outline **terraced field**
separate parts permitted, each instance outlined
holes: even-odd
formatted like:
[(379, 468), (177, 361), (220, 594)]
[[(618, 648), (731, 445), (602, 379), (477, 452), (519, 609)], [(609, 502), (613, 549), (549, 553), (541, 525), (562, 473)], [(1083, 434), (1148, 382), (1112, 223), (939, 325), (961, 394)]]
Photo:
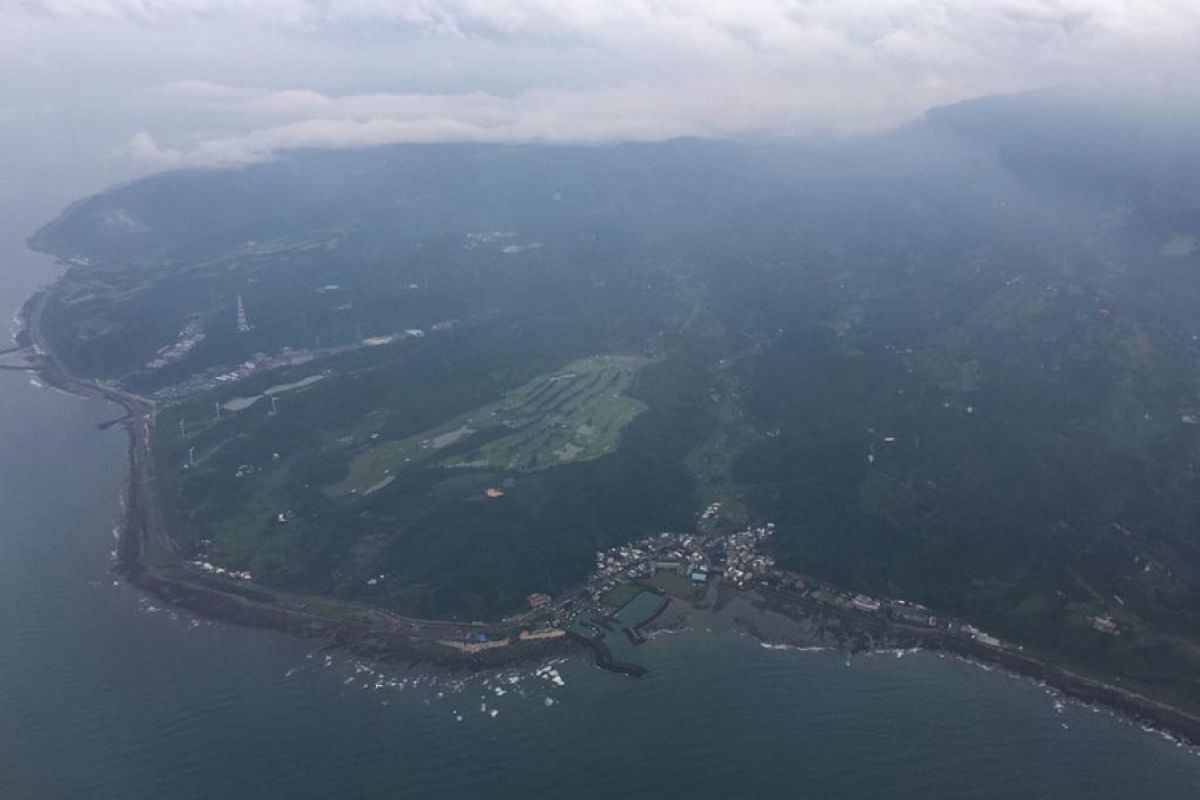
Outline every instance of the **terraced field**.
[(345, 479), (327, 488), (329, 495), (366, 494), (386, 486), (391, 475), (418, 466), (437, 466), (449, 469), (482, 469), (525, 472), (599, 458), (613, 451), (623, 428), (645, 409), (645, 404), (625, 395), (636, 374), (650, 359), (633, 356), (597, 355), (569, 363), (560, 370), (536, 378), (504, 395), (501, 399), (454, 418), (441, 425), (404, 440), (379, 443), (355, 458)]

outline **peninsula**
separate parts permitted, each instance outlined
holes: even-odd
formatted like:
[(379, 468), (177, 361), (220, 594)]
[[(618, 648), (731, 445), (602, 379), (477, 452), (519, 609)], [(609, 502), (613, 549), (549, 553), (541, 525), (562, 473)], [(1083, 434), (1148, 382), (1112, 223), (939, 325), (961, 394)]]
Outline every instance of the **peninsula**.
[[(849, 647), (925, 646), (999, 664), (1199, 740), (1200, 565), (1195, 536), (1200, 367), (1187, 298), (1200, 299), (1196, 252), (1168, 245), (1200, 224), (1129, 176), (1097, 200), (1060, 194), (1074, 180), (1065, 167), (1053, 191), (1026, 176), (1023, 157), (1042, 132), (1014, 126), (1001, 158), (980, 158), (979, 118), (1026, 119), (995, 101), (934, 112), (919, 131), (815, 150), (685, 141), (603, 148), (430, 145), (291, 155), (240, 170), (166, 173), (81, 200), (31, 239), (70, 266), (60, 281), (25, 304), (23, 347), (48, 384), (119, 403), (130, 439), (127, 517), (118, 550), (119, 568), (133, 584), (195, 612), (320, 638), (368, 655), (483, 667), (589, 645), (603, 663), (636, 673), (639, 631), (676, 615), (670, 607), (746, 604), (745, 625), (762, 638), (824, 637)], [(916, 156), (899, 176), (882, 168), (901, 150)], [(1123, 208), (1120, 228), (1098, 226)]]

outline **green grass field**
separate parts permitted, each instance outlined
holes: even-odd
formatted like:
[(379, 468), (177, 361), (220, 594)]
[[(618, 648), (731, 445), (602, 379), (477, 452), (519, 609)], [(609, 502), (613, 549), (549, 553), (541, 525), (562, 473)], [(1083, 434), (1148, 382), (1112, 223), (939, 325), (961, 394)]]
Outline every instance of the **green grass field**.
[(636, 596), (643, 591), (639, 586), (633, 583), (622, 583), (615, 586), (608, 592), (602, 596), (601, 601), (605, 604), (617, 608), (622, 607)]
[(667, 593), (686, 597), (699, 592), (698, 587), (692, 582), (688, 576), (669, 571), (660, 571), (648, 582)]
[[(597, 355), (571, 362), (557, 371), (536, 378), (504, 395), (501, 399), (454, 418), (441, 425), (403, 440), (380, 443), (352, 460), (347, 478), (325, 489), (329, 495), (364, 494), (382, 486), (392, 474), (420, 465), (435, 465), (447, 468), (483, 468), (508, 471), (530, 471), (599, 458), (613, 451), (622, 429), (646, 408), (644, 404), (625, 395), (637, 372), (649, 359), (632, 356)], [(475, 448), (469, 447), (473, 439), (484, 440)], [(445, 454), (450, 447), (456, 449), (453, 455)]]

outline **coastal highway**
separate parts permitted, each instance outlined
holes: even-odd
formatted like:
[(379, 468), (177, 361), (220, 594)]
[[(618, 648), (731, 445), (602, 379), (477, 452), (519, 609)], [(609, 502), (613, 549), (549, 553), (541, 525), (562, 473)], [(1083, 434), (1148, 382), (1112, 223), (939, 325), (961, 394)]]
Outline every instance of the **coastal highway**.
[[(130, 436), (129, 452), (130, 470), (127, 498), (127, 518), (118, 545), (118, 564), (126, 572), (135, 572), (140, 569), (141, 537), (149, 532), (162, 531), (160, 510), (152, 492), (142, 488), (154, 480), (151, 438), (155, 409), (153, 401), (112, 386), (76, 378), (63, 365), (46, 340), (41, 322), (48, 293), (43, 291), (32, 296), (23, 307), (25, 330), (34, 351), (33, 363), (47, 383), (65, 391), (82, 396), (101, 398), (118, 404), (125, 410), (128, 420), (126, 426)], [(164, 534), (160, 539), (170, 552), (176, 552), (176, 545)]]
[[(129, 434), (129, 476), (126, 500), (126, 517), (118, 538), (118, 569), (135, 585), (199, 613), (306, 633), (333, 632), (346, 621), (311, 613), (303, 596), (286, 596), (271, 604), (252, 604), (230, 587), (229, 593), (213, 587), (211, 580), (193, 582), (165, 577), (146, 567), (142, 559), (142, 544), (150, 537), (182, 562), (185, 556), (167, 531), (160, 501), (154, 486), (156, 479), (152, 445), (157, 408), (153, 401), (110, 384), (74, 377), (62, 364), (47, 341), (41, 323), (48, 292), (43, 291), (31, 296), (22, 309), (24, 328), (33, 352), (28, 358), (47, 384), (77, 395), (101, 398), (120, 405), (126, 412), (123, 424)], [(579, 593), (571, 593), (535, 611), (529, 611), (498, 624), (407, 617), (372, 606), (346, 601), (337, 601), (359, 627), (365, 626), (362, 636), (391, 635), (433, 642), (450, 639), (465, 640), (480, 633), (493, 637), (513, 628), (547, 619)]]

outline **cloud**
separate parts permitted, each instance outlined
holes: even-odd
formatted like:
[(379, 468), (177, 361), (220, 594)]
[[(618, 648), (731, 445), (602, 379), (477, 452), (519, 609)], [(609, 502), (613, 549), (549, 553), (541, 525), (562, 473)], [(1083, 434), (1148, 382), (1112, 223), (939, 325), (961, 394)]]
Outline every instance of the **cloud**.
[[(753, 136), (825, 135), (872, 130), (904, 122), (930, 106), (980, 95), (1066, 83), (1165, 85), (1200, 68), (1200, 4), (1187, 0), (546, 0), (24, 0), (15, 16), (38, 21), (42, 31), (75, 31), (72, 45), (84, 49), (154, 41), (155, 48), (133, 46), (109, 57), (136, 59), (138, 49), (148, 53), (133, 73), (158, 76), (135, 87), (141, 123), (127, 151), (147, 163), (241, 163), (287, 147), (330, 147), (431, 140), (594, 141), (661, 138), (678, 135)], [(170, 146), (156, 145), (161, 118), (191, 127), (168, 135)], [(0, 33), (0, 53), (23, 46)], [(0, 26), (14, 15), (0, 10)]]
[(476, 92), (457, 94), (382, 94), (331, 96), (308, 90), (269, 91), (187, 82), (156, 87), (148, 93), (159, 102), (238, 114), (257, 121), (247, 133), (201, 135), (187, 154), (159, 149), (144, 131), (136, 135), (130, 152), (161, 163), (170, 159), (207, 164), (234, 164), (257, 160), (279, 150), (300, 147), (355, 147), (400, 142), (462, 141), (591, 142), (662, 139), (686, 135), (722, 135), (732, 132), (712, 123), (705, 108), (694, 106), (692, 96), (683, 92), (663, 92), (661, 87), (629, 86), (588, 91), (533, 90), (508, 97)]
[(127, 147), (129, 157), (136, 162), (162, 168), (168, 168), (180, 166), (186, 162), (184, 154), (177, 150), (160, 147), (151, 134), (145, 131), (139, 131), (131, 137)]
[(141, 25), (167, 25), (190, 20), (254, 25), (301, 33), (385, 26), (395, 31), (510, 38), (553, 37), (600, 42), (651, 40), (660, 43), (669, 39), (697, 47), (753, 46), (770, 47), (811, 41), (812, 32), (823, 32), (835, 39), (848, 35), (859, 42), (877, 40), (897, 31), (968, 34), (981, 33), (993, 40), (1011, 34), (1057, 37), (1057, 33), (1127, 37), (1161, 36), (1179, 32), (1180, 25), (1195, 24), (1198, 12), (1188, 0), (861, 0), (853, 4), (835, 0), (586, 0), (286, 0), (20, 0), (23, 13), (66, 19), (97, 19)]

